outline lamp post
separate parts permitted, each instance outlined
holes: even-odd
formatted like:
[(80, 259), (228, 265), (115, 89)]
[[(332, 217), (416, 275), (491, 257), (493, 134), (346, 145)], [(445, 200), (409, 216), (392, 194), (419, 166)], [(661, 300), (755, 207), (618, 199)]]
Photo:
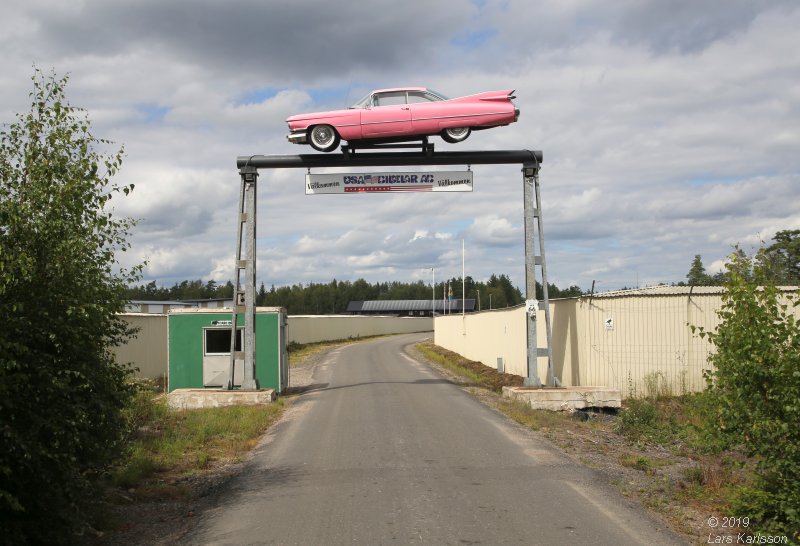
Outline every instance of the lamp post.
[(432, 319), (435, 315), (435, 268), (431, 266), (432, 278)]

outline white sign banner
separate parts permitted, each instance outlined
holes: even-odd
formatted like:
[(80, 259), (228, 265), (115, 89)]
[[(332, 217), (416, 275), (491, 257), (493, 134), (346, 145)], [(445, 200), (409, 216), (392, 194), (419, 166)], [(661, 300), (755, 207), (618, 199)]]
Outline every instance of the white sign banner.
[(327, 194), (363, 193), (404, 192), (471, 192), (473, 188), (473, 171), (432, 171), (415, 173), (405, 172), (317, 174), (306, 174), (306, 195)]

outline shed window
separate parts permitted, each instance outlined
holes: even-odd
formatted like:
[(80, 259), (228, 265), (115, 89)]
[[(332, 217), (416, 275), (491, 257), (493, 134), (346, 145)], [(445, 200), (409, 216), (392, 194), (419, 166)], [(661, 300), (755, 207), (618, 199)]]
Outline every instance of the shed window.
[[(204, 329), (204, 354), (230, 354), (231, 331), (230, 327), (225, 329)], [(235, 351), (242, 351), (242, 336), (243, 328), (238, 328), (237, 333)]]

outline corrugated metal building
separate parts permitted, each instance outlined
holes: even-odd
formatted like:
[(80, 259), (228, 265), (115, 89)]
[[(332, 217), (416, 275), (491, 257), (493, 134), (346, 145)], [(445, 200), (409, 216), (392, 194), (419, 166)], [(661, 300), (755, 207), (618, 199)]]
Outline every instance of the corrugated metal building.
[(175, 309), (206, 308), (230, 308), (233, 303), (233, 298), (215, 298), (211, 299), (202, 299), (171, 301), (153, 300), (131, 300), (125, 307), (125, 313), (154, 313), (158, 314), (167, 313), (171, 310)]
[(155, 300), (132, 300), (125, 305), (125, 313), (141, 313), (164, 314), (168, 313), (171, 309), (185, 309), (197, 306), (189, 302), (177, 301)]
[(434, 305), (433, 300), (384, 300), (350, 301), (347, 308), (346, 313), (357, 315), (386, 315), (409, 316), (431, 316), (433, 308), (437, 315), (462, 313), (462, 305), (465, 312), (473, 312), (475, 308), (475, 299), (455, 299), (448, 301), (437, 300)]
[[(566, 386), (605, 386), (619, 388), (624, 397), (647, 394), (655, 389), (677, 394), (702, 390), (706, 384), (702, 371), (709, 368), (708, 358), (713, 348), (709, 341), (693, 333), (691, 326), (703, 327), (706, 331), (714, 331), (720, 323), (718, 312), (722, 307), (723, 287), (656, 286), (649, 288), (609, 292), (550, 301), (555, 376)], [(527, 372), (526, 343), (526, 315), (523, 306), (506, 310), (486, 311), (467, 315), (464, 321), (456, 317), (435, 317), (435, 343), (492, 367), (502, 357), (506, 372), (524, 376)], [(546, 346), (544, 311), (539, 311), (537, 332), (540, 347)], [(545, 378), (547, 358), (539, 358), (539, 379)], [(798, 287), (782, 287), (784, 293), (797, 292)], [(794, 307), (795, 314), (800, 320), (800, 307)]]

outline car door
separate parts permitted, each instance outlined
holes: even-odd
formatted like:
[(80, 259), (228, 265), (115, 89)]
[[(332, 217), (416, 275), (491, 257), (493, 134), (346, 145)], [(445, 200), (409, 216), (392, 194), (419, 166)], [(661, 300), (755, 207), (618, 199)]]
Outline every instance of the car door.
[(408, 91), (408, 101), (412, 117), (412, 123), (413, 129), (416, 134), (434, 134), (440, 131), (440, 123), (446, 114), (446, 103), (436, 96), (424, 91)]
[(376, 93), (373, 97), (373, 102), (371, 106), (363, 110), (361, 115), (362, 133), (364, 138), (376, 138), (408, 134), (412, 132), (411, 112), (407, 103), (405, 90), (392, 92)]

